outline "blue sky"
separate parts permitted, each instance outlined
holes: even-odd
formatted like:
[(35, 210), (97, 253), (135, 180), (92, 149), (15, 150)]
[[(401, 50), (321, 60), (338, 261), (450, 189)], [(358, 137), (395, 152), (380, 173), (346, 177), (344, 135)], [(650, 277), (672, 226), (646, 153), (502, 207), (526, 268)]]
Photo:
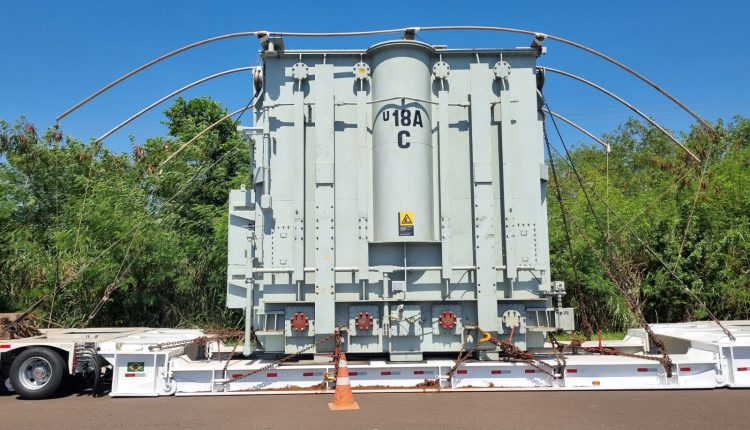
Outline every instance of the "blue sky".
[[(55, 116), (120, 75), (161, 54), (201, 39), (230, 32), (260, 30), (285, 31), (342, 31), (430, 25), (491, 25), (530, 29), (569, 38), (601, 50), (642, 72), (708, 119), (729, 118), (736, 114), (750, 117), (750, 86), (744, 76), (750, 65), (744, 34), (750, 14), (750, 2), (740, 1), (522, 1), (511, 2), (493, 1), (332, 2), (174, 1), (24, 1), (0, 0), (0, 118), (10, 121), (24, 115), (42, 129), (54, 123)], [(63, 132), (85, 139), (99, 135), (146, 105), (188, 82), (230, 68), (256, 64), (258, 44), (254, 38), (238, 38), (208, 45), (172, 58), (134, 77), (62, 121)], [(624, 97), (669, 128), (683, 131), (693, 120), (651, 88), (604, 61), (552, 41), (540, 64), (561, 68), (594, 80)], [(552, 109), (571, 118), (597, 134), (609, 131), (627, 119), (629, 111), (592, 89), (560, 76), (549, 76), (544, 90)], [(456, 47), (500, 47), (527, 46), (531, 37), (501, 33), (477, 32), (420, 33), (424, 41)], [(184, 94), (188, 97), (209, 95), (232, 111), (245, 105), (252, 92), (248, 74), (237, 74), (211, 81)], [(138, 141), (164, 133), (161, 108), (153, 111), (106, 140), (115, 151), (131, 150), (130, 134)], [(384, 38), (361, 37), (348, 39), (286, 39), (289, 48), (363, 48)], [(586, 140), (567, 127), (565, 133), (572, 142)]]

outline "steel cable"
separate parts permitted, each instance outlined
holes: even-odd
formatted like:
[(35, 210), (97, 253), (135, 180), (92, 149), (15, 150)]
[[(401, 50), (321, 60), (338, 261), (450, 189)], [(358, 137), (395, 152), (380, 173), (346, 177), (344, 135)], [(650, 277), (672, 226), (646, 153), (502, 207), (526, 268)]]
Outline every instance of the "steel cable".
[(554, 190), (561, 210), (561, 214), (568, 250), (570, 255), (576, 288), (575, 292), (577, 300), (581, 309), (581, 328), (589, 341), (593, 333), (593, 329), (589, 321), (589, 317), (582, 290), (582, 285), (577, 267), (577, 260), (572, 241), (570, 227), (568, 221), (567, 212), (565, 208), (554, 162), (554, 157), (552, 153), (552, 147), (549, 140), (547, 132), (546, 123), (542, 122), (543, 132), (555, 185)]
[[(571, 162), (572, 169), (578, 181), (588, 206), (589, 210), (594, 218), (605, 241), (606, 241), (606, 236), (603, 224), (596, 213), (587, 192), (580, 181), (580, 177), (572, 161), (572, 156), (564, 140), (553, 115), (549, 115), (558, 137), (562, 145), (566, 155)], [(550, 109), (545, 99), (545, 106), (549, 111)]]
[[(718, 325), (731, 341), (736, 341), (735, 337), (721, 322), (718, 318), (707, 306), (682, 280), (650, 246), (634, 231), (632, 227), (626, 224), (627, 231), (635, 238), (638, 243), (652, 255), (667, 272), (683, 289), (691, 298), (698, 305), (707, 313), (714, 323)], [(625, 222), (619, 214), (602, 197), (596, 190), (581, 177), (581, 182), (587, 186), (592, 192), (606, 207), (609, 212), (621, 223)], [(568, 163), (564, 156), (555, 150), (562, 160)], [(581, 235), (586, 238), (585, 234)]]
[[(671, 360), (667, 354), (665, 345), (662, 340), (655, 335), (642, 313), (638, 304), (634, 302), (629, 291), (624, 287), (624, 269), (615, 263), (615, 267), (610, 267), (598, 254), (595, 247), (591, 242), (585, 232), (572, 216), (570, 218), (580, 232), (582, 236), (601, 266), (615, 285), (642, 327), (648, 335), (650, 341), (654, 343), (663, 355), (664, 360), (663, 364), (669, 378), (672, 372)], [(553, 177), (556, 183), (556, 189), (559, 190), (559, 184), (554, 163), (553, 157), (551, 153), (552, 146), (545, 132), (545, 141), (547, 148), (550, 153), (550, 162), (553, 173)], [(566, 214), (567, 210), (560, 199), (561, 212)], [(616, 261), (613, 256), (610, 260), (614, 263)], [(561, 154), (557, 154), (564, 159)], [(566, 215), (562, 215), (566, 219)]]
[(623, 104), (650, 124), (659, 130), (673, 142), (677, 145), (689, 156), (699, 163), (701, 163), (701, 159), (697, 156), (681, 142), (658, 123), (642, 112), (633, 105), (617, 95), (601, 86), (593, 82), (574, 74), (562, 70), (546, 67), (542, 67), (543, 70), (552, 72), (571, 78), (594, 88)]
[(94, 144), (106, 138), (134, 120), (141, 116), (160, 104), (176, 95), (196, 86), (213, 79), (235, 73), (254, 70), (256, 66), (247, 66), (227, 70), (210, 75), (190, 83), (166, 95), (149, 105), (145, 107), (130, 117), (120, 123), (94, 140)]

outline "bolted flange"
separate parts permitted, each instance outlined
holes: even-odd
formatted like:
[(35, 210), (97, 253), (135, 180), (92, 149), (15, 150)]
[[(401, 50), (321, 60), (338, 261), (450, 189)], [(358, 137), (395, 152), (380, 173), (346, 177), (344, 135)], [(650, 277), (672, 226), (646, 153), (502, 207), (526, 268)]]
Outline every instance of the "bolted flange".
[(438, 319), (440, 327), (444, 329), (454, 329), (456, 326), (457, 318), (455, 313), (451, 311), (446, 310), (440, 314)]
[(373, 323), (373, 318), (371, 312), (359, 312), (355, 318), (355, 325), (358, 330), (367, 331), (372, 329)]
[(291, 326), (293, 331), (300, 332), (305, 331), (309, 326), (309, 319), (306, 313), (302, 312), (297, 312), (293, 314), (290, 320)]

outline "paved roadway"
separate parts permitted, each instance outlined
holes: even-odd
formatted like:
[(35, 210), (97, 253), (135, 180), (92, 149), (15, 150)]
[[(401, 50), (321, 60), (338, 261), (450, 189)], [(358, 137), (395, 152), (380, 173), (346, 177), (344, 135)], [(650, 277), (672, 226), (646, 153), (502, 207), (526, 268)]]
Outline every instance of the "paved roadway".
[(362, 408), (358, 411), (329, 412), (326, 404), (332, 396), (322, 395), (225, 396), (221, 397), (104, 398), (70, 395), (43, 401), (22, 401), (13, 396), (0, 396), (0, 429), (92, 429), (103, 430), (151, 428), (230, 430), (235, 429), (376, 429), (380, 430), (447, 429), (537, 429), (554, 430), (595, 428), (600, 429), (677, 430), (700, 429), (750, 429), (750, 390), (719, 389), (694, 391), (568, 392), (519, 392), (408, 394), (357, 394), (356, 399)]

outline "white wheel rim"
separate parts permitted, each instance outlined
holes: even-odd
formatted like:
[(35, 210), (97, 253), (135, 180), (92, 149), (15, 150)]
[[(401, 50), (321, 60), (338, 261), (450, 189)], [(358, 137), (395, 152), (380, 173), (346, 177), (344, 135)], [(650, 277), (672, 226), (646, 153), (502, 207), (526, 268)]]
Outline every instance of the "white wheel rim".
[(49, 361), (41, 357), (30, 357), (23, 362), (20, 367), (19, 370), (18, 378), (23, 387), (29, 390), (40, 390), (48, 384), (52, 375), (51, 365)]

